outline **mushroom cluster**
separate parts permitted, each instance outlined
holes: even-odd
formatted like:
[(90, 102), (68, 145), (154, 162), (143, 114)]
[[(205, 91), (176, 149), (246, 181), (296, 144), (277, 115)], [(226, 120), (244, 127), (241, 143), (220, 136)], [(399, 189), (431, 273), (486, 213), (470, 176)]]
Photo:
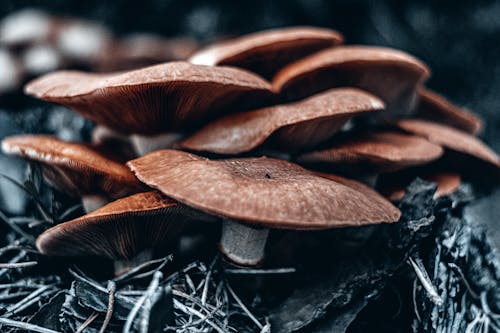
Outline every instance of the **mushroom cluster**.
[[(374, 46), (344, 46), (342, 35), (333, 30), (308, 27), (293, 27), (260, 32), (210, 45), (184, 61), (168, 62), (127, 72), (99, 74), (76, 71), (59, 71), (38, 78), (26, 85), (24, 92), (39, 99), (67, 106), (96, 124), (92, 144), (64, 142), (50, 137), (25, 135), (4, 139), (2, 146), (4, 152), (40, 162), (49, 182), (66, 193), (84, 197), (88, 214), (46, 230), (37, 240), (39, 251), (49, 255), (75, 256), (96, 255), (115, 260), (117, 274), (150, 256), (152, 251), (168, 246), (183, 234), (182, 227), (194, 221), (219, 221), (221, 228), (219, 249), (231, 263), (247, 266), (260, 265), (265, 260), (268, 235), (275, 229), (311, 230), (365, 226), (399, 221), (400, 212), (391, 202), (402, 198), (406, 181), (400, 174), (404, 173), (408, 178), (421, 177), (437, 183), (436, 197), (454, 193), (471, 165), (496, 180), (500, 169), (500, 157), (476, 137), (482, 126), (481, 119), (424, 87), (424, 83), (431, 73), (423, 62), (401, 51)], [(121, 149), (124, 144), (134, 149)]]
[(68, 17), (53, 16), (36, 9), (25, 9), (12, 13), (0, 20), (0, 70), (4, 73), (0, 80), (0, 94), (10, 92), (19, 87), (24, 80), (58, 69), (75, 67), (88, 68), (99, 71), (123, 70), (137, 68), (159, 62), (186, 58), (196, 50), (197, 44), (194, 40), (187, 38), (180, 38), (169, 39), (150, 33), (134, 33), (118, 38), (107, 28), (94, 22)]

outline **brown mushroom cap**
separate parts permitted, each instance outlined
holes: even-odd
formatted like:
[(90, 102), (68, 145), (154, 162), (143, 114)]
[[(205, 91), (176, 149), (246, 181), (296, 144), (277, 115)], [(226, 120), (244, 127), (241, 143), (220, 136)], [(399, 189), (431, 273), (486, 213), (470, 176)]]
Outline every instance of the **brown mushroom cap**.
[(176, 130), (181, 127), (190, 125), (195, 122), (215, 117), (237, 103), (240, 107), (255, 100), (259, 100), (271, 95), (269, 83), (251, 73), (235, 68), (199, 66), (183, 62), (172, 62), (123, 73), (95, 74), (73, 71), (60, 71), (43, 76), (29, 83), (25, 88), (25, 93), (44, 100), (61, 104), (74, 109), (88, 119), (122, 133), (128, 134), (133, 133), (151, 135), (170, 130)]
[[(382, 177), (377, 184), (377, 187), (380, 192), (391, 201), (400, 201), (404, 196), (406, 188), (416, 176), (414, 173), (400, 175), (396, 173), (387, 175), (387, 177)], [(431, 172), (433, 173), (428, 173), (418, 176), (423, 179), (437, 184), (437, 188), (434, 197), (437, 198), (451, 194), (458, 190), (462, 180), (460, 174), (452, 172)]]
[(90, 147), (83, 144), (66, 142), (50, 136), (40, 135), (20, 135), (6, 138), (2, 142), (2, 149), (6, 154), (18, 156), (30, 160), (42, 163), (44, 175), (51, 184), (68, 194), (73, 195), (99, 194), (103, 193), (112, 198), (116, 198), (140, 191), (144, 187), (125, 166), (106, 157)]
[(244, 68), (259, 74), (270, 79), (276, 71), (285, 65), (296, 60), (325, 48), (342, 43), (343, 39), (341, 34), (333, 30), (313, 27), (289, 27), (258, 32), (215, 44), (199, 51), (190, 58), (190, 62), (196, 64), (213, 66), (218, 65), (234, 66)]
[(379, 132), (367, 133), (357, 137), (352, 137), (330, 148), (316, 151), (304, 154), (299, 157), (299, 161), (306, 163), (321, 164), (344, 169), (356, 170), (360, 169), (364, 171), (377, 172), (389, 172), (408, 167), (427, 163), (437, 159), (443, 154), (443, 149), (439, 146), (417, 136), (404, 134), (396, 132), (385, 131)]
[(319, 172), (315, 172), (316, 175), (323, 177), (344, 185), (354, 189), (358, 191), (371, 198), (374, 202), (378, 202), (379, 206), (387, 206), (387, 200), (380, 194), (376, 191), (370, 187), (360, 182), (347, 178), (336, 175), (329, 173)]
[(472, 134), (478, 134), (483, 128), (482, 120), (476, 115), (456, 106), (443, 97), (432, 91), (422, 88), (419, 92), (419, 102), (417, 112), (417, 116), (447, 125)]
[(364, 194), (342, 184), (317, 176), (295, 164), (286, 161), (269, 158), (246, 158), (219, 160), (210, 160), (191, 154), (174, 150), (160, 150), (126, 163), (140, 180), (180, 202), (200, 210), (239, 221), (275, 228), (316, 229), (363, 225), (397, 221), (399, 217), (399, 210), (390, 204), (382, 206)]
[(159, 247), (174, 239), (179, 233), (184, 223), (191, 217), (185, 214), (187, 207), (167, 198), (158, 191), (151, 191), (137, 194), (114, 201), (93, 212), (70, 221), (55, 226), (47, 230), (38, 237), (36, 241), (37, 247), (41, 253), (54, 256), (99, 256), (115, 260), (130, 259), (142, 250)]
[(298, 102), (228, 115), (211, 123), (180, 143), (181, 147), (192, 150), (205, 151), (222, 154), (236, 154), (249, 151), (262, 144), (272, 135), (274, 145), (290, 150), (297, 150), (314, 146), (332, 137), (349, 118), (360, 113), (382, 109), (384, 105), (382, 101), (375, 97), (358, 89), (344, 88), (340, 89), (333, 89)]
[(500, 166), (500, 157), (493, 151), (477, 138), (465, 132), (455, 129), (451, 127), (422, 120), (410, 119), (401, 120), (396, 123), (397, 126), (407, 132), (424, 137), (433, 143), (438, 144), (450, 150), (478, 159), (491, 165), (498, 169)]
[(386, 104), (388, 109), (393, 110), (398, 108), (411, 109), (415, 100), (417, 87), (430, 75), (429, 69), (419, 60), (403, 52), (388, 48), (364, 46), (340, 46), (324, 50), (290, 64), (277, 73), (273, 80), (273, 89), (293, 98), (298, 98), (331, 88), (342, 86), (351, 86), (365, 90), (381, 98)]

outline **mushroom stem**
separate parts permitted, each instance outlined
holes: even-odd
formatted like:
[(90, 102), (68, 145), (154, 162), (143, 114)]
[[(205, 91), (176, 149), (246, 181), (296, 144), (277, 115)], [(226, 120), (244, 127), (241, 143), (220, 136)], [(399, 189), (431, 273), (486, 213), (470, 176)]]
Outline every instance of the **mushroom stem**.
[(222, 223), (222, 232), (219, 249), (229, 259), (236, 264), (246, 266), (254, 266), (259, 264), (264, 258), (264, 251), (269, 232), (269, 229), (265, 228), (257, 228), (228, 219), (224, 219)]
[(94, 195), (83, 195), (82, 198), (82, 202), (85, 212), (88, 213), (96, 210), (109, 203), (109, 199), (102, 195), (98, 194)]
[(130, 140), (137, 154), (141, 156), (153, 151), (166, 148), (170, 148), (174, 143), (181, 139), (182, 135), (179, 133), (166, 133), (153, 136), (146, 136), (135, 134), (130, 136)]
[(114, 268), (115, 276), (120, 276), (127, 272), (133, 268), (139, 266), (139, 265), (152, 259), (153, 255), (153, 249), (147, 249), (140, 252), (135, 256), (129, 259), (116, 260), (114, 263)]
[(359, 181), (373, 188), (375, 187), (378, 179), (378, 174), (376, 173), (366, 173), (356, 177)]

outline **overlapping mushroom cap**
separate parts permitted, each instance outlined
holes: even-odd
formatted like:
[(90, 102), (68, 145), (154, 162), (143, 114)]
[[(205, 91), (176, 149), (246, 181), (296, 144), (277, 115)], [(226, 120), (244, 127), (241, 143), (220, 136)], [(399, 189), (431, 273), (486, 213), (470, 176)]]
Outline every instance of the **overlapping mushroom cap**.
[(71, 195), (99, 194), (103, 193), (110, 198), (118, 198), (138, 191), (144, 187), (125, 166), (104, 156), (94, 149), (87, 145), (63, 141), (51, 136), (37, 135), (21, 135), (6, 138), (2, 142), (2, 150), (7, 154), (22, 157), (42, 164), (45, 177), (54, 186)]
[(406, 114), (411, 112), (414, 106), (418, 87), (429, 75), (429, 70), (425, 64), (413, 57), (401, 51), (379, 47), (357, 46), (340, 46), (325, 50), (304, 58), (290, 64), (277, 73), (273, 80), (273, 89), (292, 98), (304, 97), (323, 90), (336, 87), (348, 86), (355, 87), (365, 90), (379, 97), (385, 102), (390, 114)]
[(313, 96), (299, 102), (273, 106), (256, 110), (232, 114), (212, 122), (180, 143), (181, 147), (192, 150), (205, 151), (222, 154), (236, 154), (252, 150), (269, 139), (277, 146), (284, 147), (289, 150), (298, 150), (316, 145), (330, 138), (353, 116), (366, 112), (381, 110), (384, 106), (383, 102), (374, 96), (357, 89), (347, 88), (333, 89)]
[(244, 158), (220, 160), (210, 160), (191, 154), (174, 150), (160, 150), (126, 163), (141, 181), (182, 203), (200, 210), (236, 220), (273, 228), (316, 229), (362, 225), (397, 221), (399, 217), (399, 210), (387, 202), (383, 205), (351, 187), (315, 175), (299, 166), (286, 161), (269, 158)]
[(467, 133), (448, 126), (422, 120), (410, 119), (401, 120), (396, 123), (398, 127), (410, 133), (424, 137), (432, 142), (440, 145), (449, 150), (471, 157), (489, 164), (497, 169), (500, 168), (500, 158), (496, 153), (475, 137)]
[(192, 56), (189, 61), (194, 64), (207, 65), (223, 65), (241, 67), (252, 71), (261, 75), (266, 78), (270, 79), (276, 71), (285, 65), (296, 60), (325, 48), (340, 44), (343, 40), (342, 35), (335, 31), (328, 29), (312, 27), (290, 27), (264, 31), (246, 35), (241, 37), (217, 43), (199, 51)]
[(99, 256), (115, 260), (130, 259), (143, 250), (164, 246), (174, 239), (180, 233), (184, 223), (193, 217), (188, 208), (167, 198), (157, 191), (151, 191), (137, 194), (114, 201), (93, 212), (70, 221), (58, 225), (47, 230), (37, 238), (36, 245), (40, 252), (47, 255), (60, 256)]
[(298, 158), (300, 162), (311, 164), (316, 164), (327, 165), (338, 170), (350, 170), (351, 172), (368, 171), (377, 173), (382, 172), (389, 172), (417, 165), (426, 164), (439, 158), (443, 153), (443, 149), (439, 146), (417, 136), (388, 131), (379, 131), (357, 135), (355, 134), (348, 138), (328, 148), (303, 154)]
[(416, 116), (456, 128), (474, 135), (479, 133), (483, 127), (482, 120), (476, 115), (460, 108), (456, 106), (438, 94), (422, 87), (419, 92), (419, 101)]
[(75, 71), (61, 71), (46, 75), (29, 83), (25, 88), (26, 93), (41, 99), (65, 105), (80, 113), (85, 117), (122, 133), (155, 134), (169, 130), (175, 130), (219, 115), (233, 106), (261, 102), (271, 95), (269, 83), (255, 75), (236, 68), (199, 66), (183, 62), (172, 62), (123, 73), (103, 74), (93, 74)]
[(436, 171), (434, 172), (424, 171), (420, 173), (413, 172), (407, 173), (406, 172), (389, 174), (380, 178), (377, 184), (377, 190), (391, 201), (396, 201), (400, 200), (404, 197), (406, 188), (416, 177), (416, 175), (424, 180), (435, 183), (437, 186), (434, 196), (436, 198), (452, 194), (457, 191), (462, 182), (462, 177), (457, 172)]

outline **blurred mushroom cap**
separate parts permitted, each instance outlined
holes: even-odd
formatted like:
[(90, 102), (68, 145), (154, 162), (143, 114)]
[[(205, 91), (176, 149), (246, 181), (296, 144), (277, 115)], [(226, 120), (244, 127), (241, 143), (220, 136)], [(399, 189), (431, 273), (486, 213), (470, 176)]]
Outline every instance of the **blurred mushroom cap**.
[(407, 119), (396, 122), (396, 125), (403, 130), (425, 138), (434, 143), (442, 146), (445, 148), (476, 159), (485, 162), (498, 169), (500, 168), (500, 157), (492, 150), (477, 138), (467, 133), (445, 125), (434, 123), (428, 121), (412, 119)]
[(471, 134), (476, 135), (482, 130), (483, 126), (482, 120), (476, 115), (461, 108), (453, 104), (442, 96), (425, 88), (421, 88), (419, 91), (419, 100), (417, 112), (417, 116), (462, 130)]

